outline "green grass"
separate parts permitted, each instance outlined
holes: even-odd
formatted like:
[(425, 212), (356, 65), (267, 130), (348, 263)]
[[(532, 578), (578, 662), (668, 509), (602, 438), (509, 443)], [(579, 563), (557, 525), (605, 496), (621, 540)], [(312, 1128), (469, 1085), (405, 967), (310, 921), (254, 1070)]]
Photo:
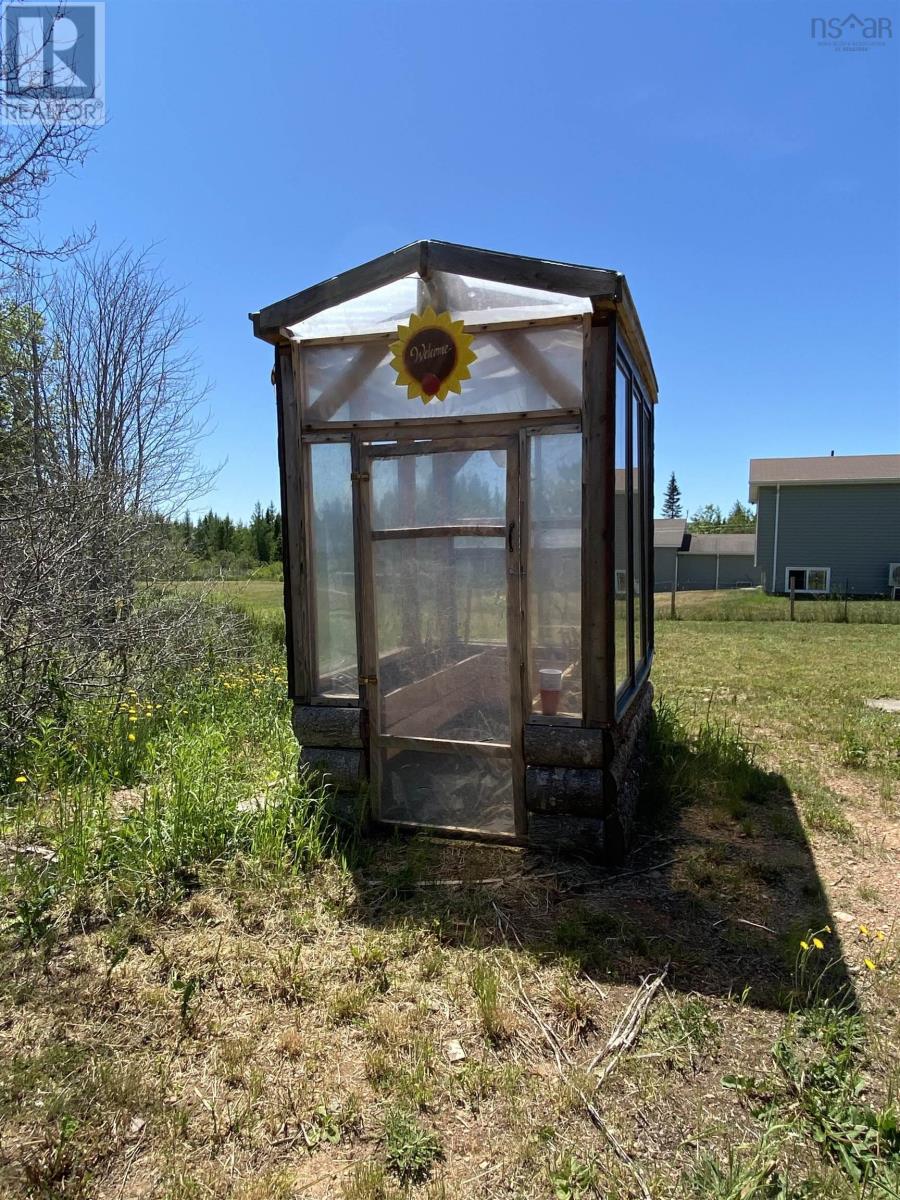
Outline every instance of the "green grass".
[[(860, 623), (686, 620), (659, 623), (654, 680), (658, 695), (639, 851), (626, 874), (601, 873), (577, 860), (555, 863), (519, 850), (429, 839), (389, 840), (339, 856), (318, 785), (298, 775), (284, 676), (279, 584), (254, 582), (222, 589), (249, 612), (246, 658), (188, 677), (164, 694), (132, 696), (122, 709), (99, 700), (79, 706), (68, 724), (45, 723), (17, 767), (26, 780), (3, 799), (0, 872), (0, 1123), (0, 1193), (17, 1199), (155, 1194), (166, 1200), (283, 1200), (308, 1193), (364, 1200), (421, 1200), (503, 1194), (529, 1199), (650, 1196), (861, 1200), (889, 1194), (900, 1171), (897, 1124), (900, 951), (888, 917), (896, 896), (900, 720), (864, 707), (865, 697), (900, 693), (900, 628)], [(603, 1084), (589, 1070), (647, 977), (670, 968), (642, 1027)], [(593, 1098), (620, 1155), (590, 1117), (583, 1097)], [(859, 914), (850, 924), (829, 916), (829, 904)]]
[[(748, 589), (689, 591), (678, 592), (676, 598), (676, 619), (712, 621), (790, 621), (790, 602), (788, 597), (767, 595), (760, 588)], [(900, 603), (884, 600), (864, 600), (828, 598), (798, 598), (795, 602), (795, 623), (817, 622), (863, 624), (900, 624)], [(655, 608), (658, 622), (670, 618), (671, 593), (656, 593)]]
[(179, 583), (178, 587), (185, 592), (206, 595), (215, 600), (224, 600), (244, 610), (264, 614), (284, 614), (284, 589), (282, 581), (249, 579), (243, 580), (188, 581)]
[(866, 769), (858, 777), (900, 779), (900, 724), (895, 715), (865, 708), (864, 700), (883, 695), (900, 696), (900, 628), (861, 624), (849, 626), (820, 623), (799, 624), (688, 621), (658, 623), (654, 682), (658, 694), (676, 699), (698, 725), (709, 712), (741, 729), (762, 753), (775, 757), (792, 782), (818, 778), (826, 766), (835, 771), (846, 770), (847, 745), (852, 743), (854, 758), (865, 762)]
[(248, 654), (244, 661), (196, 673), (165, 694), (130, 695), (118, 705), (99, 700), (78, 704), (64, 725), (47, 720), (15, 766), (17, 783), (0, 813), (0, 835), (8, 846), (38, 846), (42, 852), (15, 856), (7, 882), (16, 906), (9, 926), (23, 942), (37, 943), (63, 926), (72, 914), (103, 920), (128, 909), (152, 907), (175, 900), (196, 886), (200, 871), (208, 865), (239, 859), (277, 873), (305, 868), (325, 854), (330, 835), (320, 784), (296, 770), (296, 750), (286, 702), (280, 636), (264, 618), (256, 617), (248, 627)]

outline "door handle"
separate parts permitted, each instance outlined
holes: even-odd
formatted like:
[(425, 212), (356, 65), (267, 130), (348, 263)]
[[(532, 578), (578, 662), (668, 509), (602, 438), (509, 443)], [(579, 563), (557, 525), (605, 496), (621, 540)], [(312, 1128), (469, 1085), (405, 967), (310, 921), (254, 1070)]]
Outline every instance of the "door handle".
[(509, 523), (507, 537), (508, 552), (512, 552), (514, 548), (514, 536), (516, 524), (515, 519)]

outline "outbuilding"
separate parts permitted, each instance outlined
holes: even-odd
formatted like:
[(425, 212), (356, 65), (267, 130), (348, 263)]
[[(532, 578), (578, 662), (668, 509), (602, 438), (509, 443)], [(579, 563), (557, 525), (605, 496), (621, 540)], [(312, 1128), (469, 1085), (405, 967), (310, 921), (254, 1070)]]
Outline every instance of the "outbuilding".
[[(658, 391), (648, 349), (625, 278), (615, 271), (492, 252), (436, 241), (421, 240), (251, 313), (255, 334), (273, 345), (282, 488), (289, 685), (303, 761), (327, 774), (346, 811), (365, 794), (371, 819), (379, 823), (558, 845), (619, 857), (631, 827), (651, 697), (653, 413)], [(616, 478), (624, 479), (622, 503), (616, 503)]]
[(657, 518), (654, 522), (654, 590), (658, 592), (671, 592), (677, 578), (677, 557), (679, 552), (687, 548), (690, 538), (687, 529), (687, 520), (683, 518)]
[(755, 533), (692, 533), (687, 535), (687, 545), (679, 552), (677, 582), (679, 590), (715, 590), (757, 587), (760, 582), (760, 572), (755, 563)]

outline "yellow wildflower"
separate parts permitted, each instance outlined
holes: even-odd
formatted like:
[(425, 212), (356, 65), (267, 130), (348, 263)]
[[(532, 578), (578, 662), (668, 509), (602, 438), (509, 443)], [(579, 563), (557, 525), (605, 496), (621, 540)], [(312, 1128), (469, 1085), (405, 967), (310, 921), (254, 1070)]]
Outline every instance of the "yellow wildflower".
[(833, 929), (829, 926), (831, 925), (826, 925), (825, 927), (824, 925), (824, 931), (831, 935)]
[(819, 950), (824, 950), (824, 944), (818, 937), (814, 937), (812, 943), (815, 948)]
[(859, 931), (863, 936), (868, 937), (869, 935), (869, 931), (868, 927), (864, 925), (859, 925)]
[(129, 718), (129, 723), (136, 723), (138, 718), (135, 714), (130, 714), (128, 720)]
[(874, 971), (877, 969), (875, 963), (869, 958), (865, 958), (864, 961), (865, 965), (870, 971)]
[(877, 940), (881, 941), (885, 940), (885, 936), (884, 931), (878, 930), (874, 933)]
[(133, 732), (129, 732), (127, 736), (129, 742), (133, 742), (136, 740), (136, 736)]
[(801, 948), (805, 951), (809, 951), (809, 944), (805, 940), (801, 940), (800, 943)]
[(18, 784), (27, 783), (27, 776), (23, 774), (19, 774), (14, 781)]

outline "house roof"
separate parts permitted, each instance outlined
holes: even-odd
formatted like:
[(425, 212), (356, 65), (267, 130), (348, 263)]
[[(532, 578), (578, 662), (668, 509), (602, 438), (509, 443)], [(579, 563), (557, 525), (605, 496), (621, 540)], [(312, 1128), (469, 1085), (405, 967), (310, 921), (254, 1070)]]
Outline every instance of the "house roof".
[(757, 502), (759, 485), (841, 484), (871, 482), (900, 482), (900, 454), (884, 454), (880, 455), (822, 456), (791, 458), (750, 459), (749, 498), (751, 502)]
[(693, 555), (751, 556), (755, 554), (756, 533), (722, 533), (720, 534), (690, 534), (688, 547), (686, 552)]
[[(415, 275), (426, 283), (436, 275), (457, 276), (470, 281), (487, 281), (542, 293), (551, 300), (556, 294), (561, 302), (584, 297), (596, 313), (615, 311), (655, 402), (657, 386), (650, 355), (626, 279), (620, 272), (486, 250), (435, 240), (420, 240), (315, 284), (250, 314), (256, 336), (277, 345), (291, 341), (291, 328), (318, 314)], [(504, 305), (516, 299), (515, 295), (505, 298)], [(527, 325), (527, 306), (521, 322)]]
[(682, 549), (686, 536), (687, 522), (685, 518), (668, 519), (660, 518), (654, 520), (654, 548), (671, 548)]

